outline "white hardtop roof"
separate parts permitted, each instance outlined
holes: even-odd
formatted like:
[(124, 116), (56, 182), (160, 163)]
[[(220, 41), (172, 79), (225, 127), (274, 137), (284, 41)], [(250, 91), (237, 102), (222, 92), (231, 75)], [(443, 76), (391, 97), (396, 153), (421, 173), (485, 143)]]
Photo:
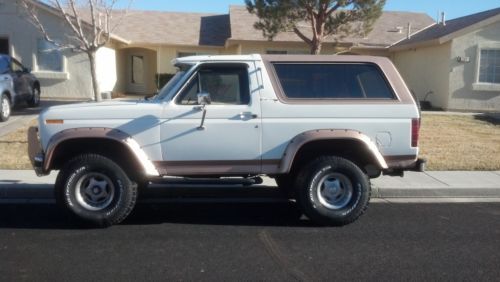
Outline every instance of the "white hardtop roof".
[(267, 55), (253, 54), (251, 55), (215, 55), (193, 56), (178, 58), (172, 60), (172, 65), (181, 64), (196, 64), (202, 62), (228, 62), (261, 61), (288, 62), (353, 62), (376, 63), (380, 63), (390, 61), (387, 57), (373, 56), (345, 55)]
[(195, 64), (201, 62), (212, 61), (210, 62), (217, 61), (222, 61), (220, 62), (229, 61), (233, 62), (236, 61), (256, 61), (261, 60), (261, 55), (257, 54), (250, 55), (209, 55), (195, 56), (191, 56), (173, 59), (172, 62), (173, 65), (180, 64)]

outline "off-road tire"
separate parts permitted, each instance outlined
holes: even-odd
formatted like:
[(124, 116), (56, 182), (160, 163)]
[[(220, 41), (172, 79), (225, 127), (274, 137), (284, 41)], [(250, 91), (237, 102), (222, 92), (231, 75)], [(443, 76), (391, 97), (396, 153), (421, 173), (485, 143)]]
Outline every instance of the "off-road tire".
[[(304, 213), (309, 219), (318, 224), (330, 226), (342, 226), (353, 222), (363, 214), (367, 208), (370, 198), (371, 189), (369, 180), (367, 176), (359, 167), (349, 160), (340, 157), (332, 156), (326, 156), (315, 159), (301, 169), (297, 177), (295, 184), (295, 188), (297, 196), (297, 202)], [(337, 187), (335, 191), (351, 191), (351, 197), (347, 197), (343, 198), (342, 205), (336, 206), (326, 200), (323, 194), (326, 189), (327, 182), (341, 184), (330, 184)], [(333, 197), (332, 202), (337, 199)]]
[[(11, 114), (12, 106), (9, 97), (5, 94), (0, 94), (0, 122), (4, 122), (8, 120)], [(9, 108), (10, 109), (6, 112), (4, 112), (3, 107), (4, 107), (4, 103), (7, 103)]]
[(41, 94), (40, 89), (39, 87), (35, 87), (31, 89), (32, 94), (31, 98), (27, 101), (28, 106), (31, 107), (38, 107), (40, 103), (40, 96)]
[[(79, 218), (91, 223), (99, 227), (107, 227), (122, 222), (132, 211), (136, 203), (138, 193), (137, 188), (137, 184), (131, 181), (121, 167), (111, 160), (103, 156), (95, 154), (85, 154), (76, 157), (67, 163), (59, 173), (55, 185), (55, 197), (58, 205), (68, 210)], [(94, 174), (96, 178), (107, 179), (105, 187), (113, 191), (113, 196), (107, 197), (110, 203), (97, 208), (91, 204), (87, 203), (89, 197), (82, 190), (85, 183), (90, 183), (97, 180), (95, 179), (86, 180), (90, 177), (94, 177)], [(87, 184), (88, 188), (92, 184)]]

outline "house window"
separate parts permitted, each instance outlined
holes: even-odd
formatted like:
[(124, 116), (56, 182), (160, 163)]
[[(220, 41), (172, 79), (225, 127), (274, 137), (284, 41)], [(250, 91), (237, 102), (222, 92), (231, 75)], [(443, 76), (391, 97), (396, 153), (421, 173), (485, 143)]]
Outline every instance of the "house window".
[(54, 44), (43, 39), (39, 39), (37, 45), (37, 60), (38, 70), (42, 71), (46, 71), (63, 72), (63, 56), (61, 50)]
[(134, 84), (143, 84), (144, 82), (144, 57), (142, 56), (132, 56), (132, 71), (131, 75), (132, 77), (132, 81), (130, 81)]
[(500, 84), (500, 49), (482, 49), (480, 52), (479, 83), (489, 83)]

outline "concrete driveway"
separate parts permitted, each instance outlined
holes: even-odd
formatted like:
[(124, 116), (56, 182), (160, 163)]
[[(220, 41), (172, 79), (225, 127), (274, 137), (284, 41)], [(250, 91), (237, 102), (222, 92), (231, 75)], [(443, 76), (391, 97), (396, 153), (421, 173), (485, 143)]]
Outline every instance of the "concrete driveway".
[(29, 108), (25, 105), (20, 105), (14, 108), (11, 115), (10, 119), (6, 122), (0, 122), (0, 137), (8, 134), (27, 124), (32, 120), (36, 118), (42, 110), (46, 108), (51, 106), (67, 104), (80, 102), (82, 101), (60, 101), (52, 100), (48, 101), (43, 99), (38, 107), (33, 108)]

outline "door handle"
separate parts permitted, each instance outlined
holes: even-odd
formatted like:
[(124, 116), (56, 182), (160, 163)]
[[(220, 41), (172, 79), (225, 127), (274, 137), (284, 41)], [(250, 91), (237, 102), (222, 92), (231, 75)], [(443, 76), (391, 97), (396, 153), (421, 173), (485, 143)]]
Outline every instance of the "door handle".
[(256, 114), (251, 113), (253, 112), (241, 112), (240, 114), (240, 118), (243, 119), (255, 119), (259, 116)]

